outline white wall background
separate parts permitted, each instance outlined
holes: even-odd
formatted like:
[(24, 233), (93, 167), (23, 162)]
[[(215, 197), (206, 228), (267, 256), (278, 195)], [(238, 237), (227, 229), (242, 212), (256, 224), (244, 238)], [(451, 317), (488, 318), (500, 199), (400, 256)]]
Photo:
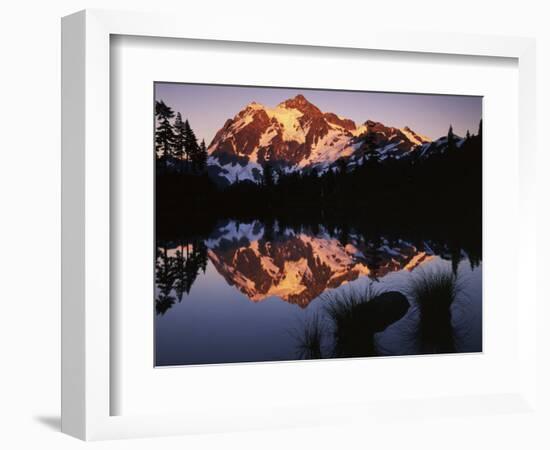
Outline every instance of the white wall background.
[[(538, 39), (538, 82), (539, 206), (544, 209), (539, 226), (540, 249), (538, 269), (541, 280), (546, 275), (543, 257), (549, 250), (546, 230), (550, 230), (548, 208), (550, 193), (547, 171), (550, 167), (546, 126), (550, 121), (550, 35), (546, 2), (533, 0), (505, 1), (456, 0), (452, 2), (416, 0), (301, 2), (297, 0), (255, 1), (236, 0), (230, 1), (59, 0), (55, 1), (21, 0), (4, 3), (0, 14), (0, 132), (0, 197), (1, 205), (0, 236), (0, 279), (1, 283), (0, 336), (1, 347), (0, 396), (0, 447), (10, 449), (39, 447), (61, 449), (81, 448), (85, 444), (59, 433), (60, 253), (60, 17), (83, 8), (150, 10), (170, 10), (181, 16), (182, 25), (196, 17), (209, 17), (204, 26), (215, 27), (216, 23), (244, 15), (250, 18), (250, 27), (277, 26), (284, 32), (285, 27), (300, 27), (306, 34), (309, 27), (322, 27), (330, 34), (333, 23), (344, 21), (351, 27), (386, 27), (404, 30), (451, 31), (485, 34), (532, 36)], [(496, 417), (461, 418), (422, 422), (412, 418), (395, 429), (378, 425), (375, 430), (366, 423), (363, 430), (352, 430), (342, 427), (245, 433), (88, 444), (98, 448), (149, 448), (153, 447), (207, 449), (221, 448), (256, 449), (300, 448), (305, 446), (313, 448), (466, 448), (548, 448), (550, 439), (547, 432), (549, 418), (534, 420), (532, 416), (503, 415)], [(539, 348), (544, 395), (548, 395), (550, 332), (540, 330), (543, 345)], [(540, 315), (550, 309), (543, 305)]]

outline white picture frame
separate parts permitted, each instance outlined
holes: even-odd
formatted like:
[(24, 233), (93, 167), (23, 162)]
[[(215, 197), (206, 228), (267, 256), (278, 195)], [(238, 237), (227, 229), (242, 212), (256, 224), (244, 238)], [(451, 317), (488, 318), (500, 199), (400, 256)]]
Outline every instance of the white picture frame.
[[(115, 326), (110, 319), (111, 280), (110, 275), (111, 241), (110, 182), (117, 175), (110, 170), (110, 39), (112, 35), (154, 37), (309, 46), (336, 49), (363, 49), (383, 51), (512, 58), (517, 60), (519, 77), (518, 98), (519, 160), (519, 225), (523, 240), (517, 245), (518, 258), (534, 262), (536, 258), (534, 174), (535, 170), (535, 44), (533, 39), (425, 33), (370, 32), (366, 31), (327, 35), (312, 28), (305, 38), (297, 29), (285, 30), (284, 34), (230, 26), (209, 31), (198, 22), (187, 21), (184, 28), (179, 20), (169, 15), (86, 10), (64, 18), (62, 24), (62, 174), (62, 430), (66, 433), (87, 440), (156, 436), (212, 431), (254, 429), (268, 426), (303, 425), (372, 416), (390, 406), (377, 403), (376, 407), (364, 403), (332, 405), (331, 410), (320, 413), (315, 405), (304, 405), (300, 409), (279, 407), (275, 420), (265, 412), (244, 423), (220, 414), (190, 416), (181, 414), (129, 415), (111, 415), (111, 335)], [(427, 409), (444, 415), (446, 410), (461, 414), (495, 413), (505, 407), (518, 412), (535, 410), (537, 394), (536, 381), (536, 294), (534, 285), (525, 290), (518, 311), (519, 356), (521, 363), (516, 391), (489, 396), (473, 395), (462, 398), (442, 398), (408, 401), (403, 406), (410, 414)], [(519, 266), (517, 279), (528, 278), (527, 267)]]

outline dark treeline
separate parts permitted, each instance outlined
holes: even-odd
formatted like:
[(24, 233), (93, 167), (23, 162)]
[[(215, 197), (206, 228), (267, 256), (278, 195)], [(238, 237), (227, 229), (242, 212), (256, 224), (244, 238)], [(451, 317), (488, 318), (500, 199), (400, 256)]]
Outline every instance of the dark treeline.
[(375, 156), (364, 157), (358, 164), (348, 166), (345, 160), (337, 160), (337, 167), (320, 175), (314, 170), (304, 173), (297, 172), (286, 174), (272, 169), (268, 164), (264, 165), (262, 182), (254, 184), (246, 181), (235, 183), (222, 193), (223, 205), (230, 205), (232, 216), (277, 217), (289, 215), (313, 214), (324, 221), (333, 216), (340, 220), (351, 213), (355, 218), (380, 214), (406, 222), (421, 215), (449, 215), (454, 221), (460, 214), (481, 214), (481, 139), (477, 136), (468, 138), (460, 148), (450, 148), (441, 154), (434, 154), (427, 158), (389, 159), (380, 162)]
[(320, 174), (315, 171), (285, 174), (265, 164), (261, 182), (241, 181), (222, 189), (212, 181), (205, 171), (168, 171), (157, 175), (157, 213), (159, 230), (171, 226), (186, 229), (191, 233), (203, 230), (207, 224), (214, 225), (219, 219), (231, 219), (243, 221), (255, 219), (276, 220), (291, 224), (332, 223), (339, 226), (347, 223), (351, 225), (361, 222), (377, 222), (386, 229), (414, 227), (425, 224), (430, 228), (462, 226), (466, 222), (481, 230), (482, 183), (481, 136), (469, 136), (460, 148), (451, 148), (441, 154), (434, 154), (428, 158), (390, 159), (380, 161), (374, 157), (364, 158), (356, 165), (345, 166), (345, 161), (339, 161), (338, 167)]

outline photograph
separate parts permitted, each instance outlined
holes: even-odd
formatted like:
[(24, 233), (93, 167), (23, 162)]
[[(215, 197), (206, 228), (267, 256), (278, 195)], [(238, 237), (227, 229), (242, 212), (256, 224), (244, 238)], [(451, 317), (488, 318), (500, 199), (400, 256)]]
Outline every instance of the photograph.
[(222, 85), (158, 81), (154, 83), (152, 154), (154, 161), (155, 217), (153, 306), (155, 367), (461, 353), (483, 352), (482, 251), (482, 129), (482, 96), (429, 93), (359, 91), (289, 87)]

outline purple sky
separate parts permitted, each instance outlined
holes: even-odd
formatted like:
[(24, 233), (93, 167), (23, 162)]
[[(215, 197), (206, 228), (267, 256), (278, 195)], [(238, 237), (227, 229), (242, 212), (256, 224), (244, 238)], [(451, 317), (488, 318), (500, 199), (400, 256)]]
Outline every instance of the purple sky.
[(482, 97), (463, 96), (403, 94), (368, 92), (332, 91), (323, 90), (249, 87), (172, 83), (155, 83), (155, 100), (161, 100), (188, 119), (198, 138), (205, 139), (207, 146), (228, 118), (232, 118), (252, 100), (272, 108), (281, 102), (298, 94), (302, 94), (311, 102), (325, 112), (332, 112), (341, 116), (352, 119), (359, 125), (369, 119), (381, 122), (388, 126), (401, 127), (408, 126), (416, 132), (435, 139), (447, 134), (449, 124), (453, 124), (453, 129), (456, 134), (463, 136), (467, 129), (476, 134), (482, 113)]

